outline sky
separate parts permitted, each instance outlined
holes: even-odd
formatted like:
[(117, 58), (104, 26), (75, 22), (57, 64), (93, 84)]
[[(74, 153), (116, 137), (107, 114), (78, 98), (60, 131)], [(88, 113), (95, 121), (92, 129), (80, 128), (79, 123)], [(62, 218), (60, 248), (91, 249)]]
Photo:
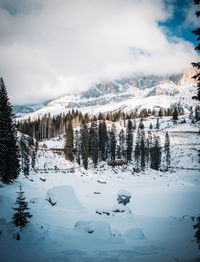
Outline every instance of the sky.
[(13, 104), (32, 104), (51, 99), (67, 94), (75, 94), (87, 89), (93, 83), (129, 77), (139, 73), (148, 74), (164, 74), (180, 72), (190, 66), (191, 62), (198, 61), (198, 55), (194, 50), (196, 39), (190, 30), (198, 28), (198, 21), (194, 14), (195, 8), (192, 1), (182, 0), (64, 0), (0, 0), (0, 74), (3, 78), (8, 90), (9, 95)]

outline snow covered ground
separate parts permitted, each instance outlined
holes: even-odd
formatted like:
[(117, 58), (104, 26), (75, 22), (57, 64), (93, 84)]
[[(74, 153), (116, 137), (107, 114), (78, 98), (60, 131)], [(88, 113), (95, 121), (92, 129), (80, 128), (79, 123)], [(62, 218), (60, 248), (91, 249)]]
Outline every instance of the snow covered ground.
[[(74, 165), (75, 172), (71, 172), (72, 164), (65, 160), (62, 156), (48, 150), (40, 149), (38, 153), (37, 166), (39, 172), (31, 172), (28, 178), (21, 175), (12, 185), (4, 185), (0, 187), (0, 243), (0, 262), (64, 262), (89, 261), (149, 262), (200, 261), (200, 254), (194, 236), (193, 222), (189, 216), (197, 216), (200, 212), (200, 177), (198, 153), (200, 138), (198, 126), (191, 125), (190, 120), (186, 118), (187, 124), (172, 124), (169, 118), (161, 120), (161, 128), (159, 132), (163, 140), (165, 132), (168, 129), (170, 137), (173, 169), (166, 173), (149, 169), (144, 172), (134, 173), (132, 166), (116, 168), (108, 167), (106, 163), (100, 163), (95, 170), (90, 164), (88, 171)], [(11, 222), (16, 195), (20, 183), (22, 183), (26, 198), (29, 203), (30, 211), (33, 216), (30, 220), (30, 224), (20, 233), (21, 237), (20, 242), (13, 238), (16, 229)], [(113, 207), (117, 205), (117, 195), (120, 190), (130, 192), (130, 202), (126, 206), (131, 212), (115, 213)], [(48, 148), (61, 148), (63, 141), (62, 137), (45, 142)], [(155, 120), (149, 120), (144, 123), (148, 127), (150, 122)], [(48, 202), (49, 198), (56, 204), (52, 205)]]

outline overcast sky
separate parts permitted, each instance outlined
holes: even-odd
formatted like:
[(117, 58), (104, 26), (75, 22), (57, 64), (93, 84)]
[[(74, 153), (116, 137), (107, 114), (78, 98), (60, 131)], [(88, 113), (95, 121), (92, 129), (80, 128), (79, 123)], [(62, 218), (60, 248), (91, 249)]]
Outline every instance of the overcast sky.
[(64, 94), (75, 93), (83, 90), (96, 81), (117, 79), (130, 76), (135, 73), (156, 74), (162, 74), (180, 71), (189, 66), (191, 62), (198, 60), (194, 47), (195, 39), (191, 33), (191, 29), (194, 29), (197, 23), (194, 13), (193, 1), (182, 0), (52, 0), (0, 0), (0, 73), (4, 78), (12, 103), (19, 104), (39, 102), (51, 98), (55, 98)]

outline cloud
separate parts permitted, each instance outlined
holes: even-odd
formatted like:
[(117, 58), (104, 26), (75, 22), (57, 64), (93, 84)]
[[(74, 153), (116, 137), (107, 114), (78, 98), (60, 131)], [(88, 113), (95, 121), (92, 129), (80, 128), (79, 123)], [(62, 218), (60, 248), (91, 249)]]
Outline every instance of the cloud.
[(181, 71), (196, 59), (197, 55), (194, 51), (192, 43), (176, 38), (167, 38), (165, 29), (158, 25), (158, 21), (166, 21), (172, 14), (172, 5), (166, 6), (163, 0), (61, 0), (56, 1), (52, 0), (41, 1), (33, 0), (26, 0), (15, 1), (0, 1), (0, 71), (6, 83), (13, 103), (34, 103), (40, 100), (52, 98), (65, 94), (78, 92), (87, 88), (90, 83), (102, 80), (128, 77), (138, 72), (160, 74)]

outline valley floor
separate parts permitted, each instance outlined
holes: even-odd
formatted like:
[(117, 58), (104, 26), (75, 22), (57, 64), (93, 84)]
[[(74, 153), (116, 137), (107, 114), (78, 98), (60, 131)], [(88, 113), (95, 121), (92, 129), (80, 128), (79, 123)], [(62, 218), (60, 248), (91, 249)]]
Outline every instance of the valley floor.
[[(101, 262), (172, 262), (176, 261), (183, 262), (189, 261), (194, 262), (200, 261), (200, 253), (194, 237), (195, 231), (193, 227), (194, 223), (189, 216), (198, 216), (200, 211), (200, 176), (197, 152), (199, 134), (188, 135), (184, 133), (185, 137), (179, 135), (179, 141), (176, 137), (171, 138), (173, 161), (173, 169), (169, 172), (162, 172), (148, 169), (144, 172), (134, 173), (132, 165), (126, 167), (112, 168), (101, 162), (95, 170), (91, 165), (87, 172), (81, 167), (76, 167), (74, 172), (70, 172), (71, 164), (56, 154), (40, 150), (38, 154), (40, 161), (38, 168), (45, 167), (45, 171), (32, 172), (28, 177), (21, 175), (12, 185), (1, 185), (0, 190), (0, 262), (69, 262), (84, 261), (90, 262), (94, 261)], [(30, 212), (33, 216), (27, 226), (20, 233), (20, 242), (13, 238), (16, 228), (11, 221), (18, 188), (21, 182), (26, 199), (29, 203)], [(132, 196), (128, 206), (132, 212), (112, 213), (113, 206), (117, 204), (117, 193), (122, 189), (129, 191)], [(47, 201), (49, 197), (57, 203), (53, 206)], [(61, 170), (53, 170), (56, 164)], [(97, 210), (104, 213), (100, 215)], [(186, 170), (189, 166), (192, 170)]]

